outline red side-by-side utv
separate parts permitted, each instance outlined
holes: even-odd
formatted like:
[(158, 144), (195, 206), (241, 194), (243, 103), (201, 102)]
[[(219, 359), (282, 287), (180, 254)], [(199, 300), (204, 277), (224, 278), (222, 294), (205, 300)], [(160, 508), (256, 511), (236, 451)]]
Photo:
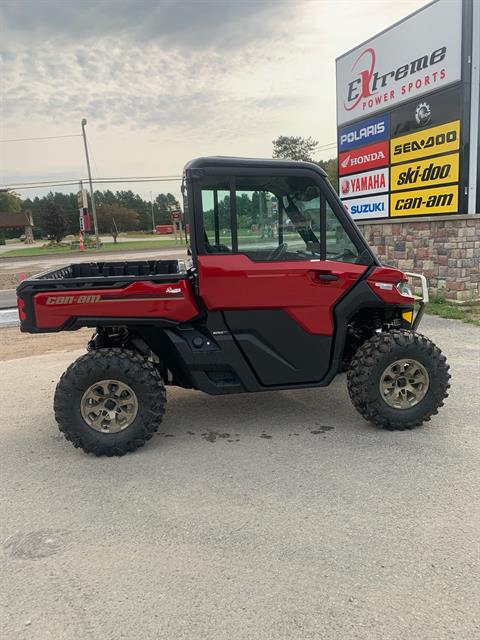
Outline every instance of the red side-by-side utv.
[[(443, 355), (431, 341), (416, 331), (428, 297), (425, 278), (381, 265), (341, 203), (322, 169), (313, 164), (289, 161), (213, 157), (194, 160), (185, 166), (183, 186), (191, 235), (190, 257), (186, 261), (164, 260), (77, 263), (24, 280), (17, 289), (22, 332), (60, 332), (89, 326), (95, 329), (86, 354), (73, 363), (62, 376), (55, 393), (55, 415), (61, 431), (74, 445), (99, 455), (121, 455), (144, 444), (158, 428), (165, 410), (165, 387), (172, 385), (200, 390), (213, 395), (327, 386), (339, 372), (347, 370), (348, 391), (355, 407), (365, 419), (389, 430), (412, 428), (431, 418), (443, 403), (449, 387), (449, 368)], [(422, 293), (417, 312), (407, 280), (415, 276), (421, 281)]]

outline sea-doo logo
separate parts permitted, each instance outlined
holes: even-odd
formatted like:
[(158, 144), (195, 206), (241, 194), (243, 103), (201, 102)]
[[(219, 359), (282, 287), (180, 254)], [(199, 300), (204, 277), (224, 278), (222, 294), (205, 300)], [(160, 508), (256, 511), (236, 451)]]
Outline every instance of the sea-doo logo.
[(460, 130), (460, 120), (402, 136), (391, 140), (391, 148), (392, 164), (454, 151), (459, 148)]
[(382, 142), (352, 150), (353, 151), (339, 154), (339, 174), (343, 175), (347, 174), (375, 168), (387, 165), (389, 156), (388, 149), (388, 141)]
[(381, 74), (375, 70), (376, 58), (375, 50), (371, 47), (364, 49), (359, 55), (353, 64), (352, 71), (356, 74), (355, 78), (348, 83), (347, 99), (343, 102), (345, 110), (350, 111), (356, 108), (362, 100), (367, 102), (372, 101), (372, 105), (382, 103), (382, 97), (381, 92), (385, 92), (391, 82), (405, 79), (439, 63), (445, 59), (448, 47), (444, 46), (385, 73)]

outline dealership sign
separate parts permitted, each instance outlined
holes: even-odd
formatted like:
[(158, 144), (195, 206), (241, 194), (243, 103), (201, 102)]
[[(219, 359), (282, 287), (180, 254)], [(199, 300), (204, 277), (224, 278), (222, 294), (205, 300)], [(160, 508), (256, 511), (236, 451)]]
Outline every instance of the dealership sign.
[(451, 154), (405, 164), (396, 165), (391, 167), (391, 190), (393, 191), (406, 189), (421, 186), (431, 186), (449, 183), (457, 183), (459, 178), (459, 153)]
[(382, 218), (388, 217), (388, 194), (362, 198), (357, 198), (344, 201), (344, 205), (346, 209), (354, 219), (359, 220), (359, 219)]
[(362, 219), (480, 212), (479, 162), (480, 136), (480, 28), (480, 0), (436, 0), (336, 60), (339, 194), (345, 206), (355, 219)]
[(389, 138), (388, 117), (385, 115), (373, 118), (340, 130), (338, 135), (339, 139), (338, 147), (340, 152), (348, 150), (359, 146), (366, 145)]
[(403, 21), (364, 44), (337, 59), (337, 121), (339, 126), (356, 119), (361, 118), (444, 87), (461, 79), (461, 55), (462, 35), (461, 0), (450, 0), (433, 3), (407, 20)]
[(389, 170), (387, 168), (342, 177), (339, 178), (339, 187), (340, 195), (344, 198), (374, 194), (388, 191), (389, 187)]
[(389, 142), (385, 141), (339, 154), (339, 175), (354, 173), (387, 165), (389, 160)]
[(434, 213), (456, 213), (458, 209), (458, 185), (429, 189), (424, 189), (391, 194), (390, 200), (391, 217), (418, 215), (426, 215)]

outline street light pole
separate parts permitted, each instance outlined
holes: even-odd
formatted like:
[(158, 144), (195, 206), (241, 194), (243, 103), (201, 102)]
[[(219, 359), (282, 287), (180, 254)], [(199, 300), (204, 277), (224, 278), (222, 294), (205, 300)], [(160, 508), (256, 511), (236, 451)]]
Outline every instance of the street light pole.
[(154, 213), (153, 198), (152, 191), (150, 191), (151, 205), (152, 226), (153, 233), (154, 231), (155, 233), (155, 224)]
[(93, 217), (95, 234), (96, 238), (96, 247), (99, 248), (100, 244), (99, 239), (98, 226), (94, 195), (91, 173), (87, 142), (86, 138), (85, 125), (87, 124), (87, 120), (84, 117), (81, 122), (83, 139), (84, 143), (85, 152), (87, 167), (89, 182), (90, 192), (92, 207), (92, 213)]

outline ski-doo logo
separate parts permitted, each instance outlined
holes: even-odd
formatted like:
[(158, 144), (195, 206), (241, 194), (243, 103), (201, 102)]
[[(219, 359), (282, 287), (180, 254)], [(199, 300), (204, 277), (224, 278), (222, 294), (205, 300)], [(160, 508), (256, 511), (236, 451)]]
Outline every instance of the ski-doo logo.
[(339, 154), (339, 174), (344, 175), (388, 165), (389, 155), (389, 149), (388, 140), (378, 143), (352, 150), (352, 151)]

